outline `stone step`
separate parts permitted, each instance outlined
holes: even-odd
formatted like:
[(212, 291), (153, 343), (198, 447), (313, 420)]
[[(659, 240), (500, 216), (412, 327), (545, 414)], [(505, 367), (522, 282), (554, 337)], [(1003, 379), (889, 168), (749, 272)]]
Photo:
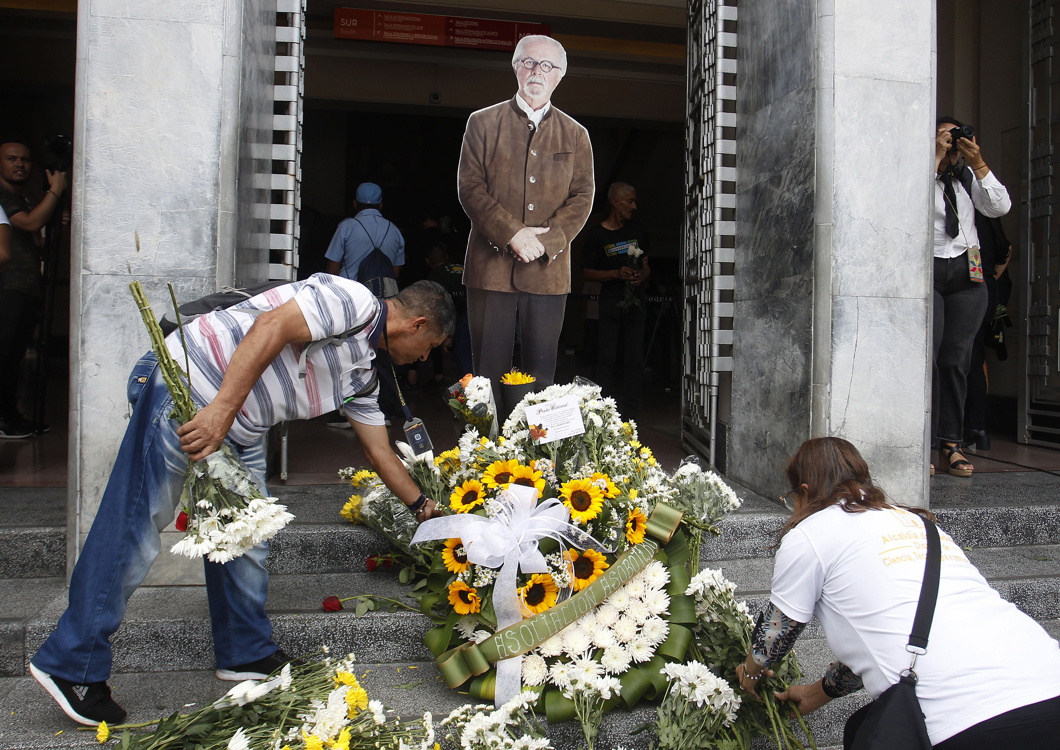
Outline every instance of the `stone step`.
[(65, 488), (13, 487), (0, 487), (0, 578), (32, 578), (66, 576), (66, 512), (67, 492)]

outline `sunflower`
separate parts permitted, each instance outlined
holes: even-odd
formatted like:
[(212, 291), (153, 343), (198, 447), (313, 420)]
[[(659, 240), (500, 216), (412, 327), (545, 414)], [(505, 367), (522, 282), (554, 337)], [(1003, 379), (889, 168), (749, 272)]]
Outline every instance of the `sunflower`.
[(561, 485), (560, 495), (565, 505), (569, 508), (572, 518), (580, 522), (585, 523), (597, 517), (602, 507), (604, 498), (602, 490), (589, 479), (575, 479)]
[(605, 486), (603, 493), (605, 498), (615, 498), (620, 492), (620, 491), (607, 474), (596, 472), (590, 477), (590, 481), (595, 482), (602, 482)]
[(512, 481), (513, 473), (520, 464), (517, 460), (513, 459), (505, 461), (495, 461), (488, 466), (482, 478), (483, 485), (488, 488), (502, 488), (507, 486)]
[(520, 589), (521, 598), (526, 608), (534, 615), (553, 607), (556, 603), (558, 595), (558, 589), (550, 573), (533, 574), (529, 582)]
[(359, 523), (361, 519), (360, 510), (362, 502), (362, 496), (358, 494), (353, 494), (340, 512), (340, 515), (352, 523)]
[(609, 566), (603, 555), (591, 548), (581, 553), (575, 550), (568, 550), (564, 555), (570, 564), (573, 572), (573, 591), (581, 591), (602, 575)]
[(453, 491), (450, 497), (450, 507), (458, 513), (467, 513), (477, 506), (484, 502), (484, 489), (482, 483), (473, 479), (466, 481), (460, 486)]
[(534, 470), (532, 467), (519, 464), (512, 473), (511, 484), (516, 484), (536, 488), (539, 496), (544, 492), (545, 486), (545, 480), (543, 479), (542, 472)]
[(441, 554), (443, 563), (449, 572), (458, 574), (466, 571), (469, 567), (465, 549), (461, 540), (457, 538), (447, 540)]
[(643, 512), (638, 508), (629, 509), (628, 519), (626, 525), (626, 539), (633, 544), (640, 544), (644, 539), (646, 528), (647, 519)]
[(463, 615), (478, 613), (481, 607), (481, 602), (477, 590), (458, 580), (453, 582), (448, 589), (448, 600), (458, 614)]

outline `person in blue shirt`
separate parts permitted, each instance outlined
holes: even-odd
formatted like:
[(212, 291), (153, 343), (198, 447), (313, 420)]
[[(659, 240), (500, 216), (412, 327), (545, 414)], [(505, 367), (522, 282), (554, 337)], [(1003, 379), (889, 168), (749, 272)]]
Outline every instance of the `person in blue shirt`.
[(377, 184), (365, 182), (359, 185), (356, 191), (354, 205), (355, 215), (342, 221), (337, 228), (325, 255), (327, 261), (326, 272), (357, 281), (359, 267), (362, 260), (377, 247), (392, 260), (394, 268), (394, 277), (398, 278), (405, 261), (405, 240), (397, 227), (382, 216), (382, 190)]

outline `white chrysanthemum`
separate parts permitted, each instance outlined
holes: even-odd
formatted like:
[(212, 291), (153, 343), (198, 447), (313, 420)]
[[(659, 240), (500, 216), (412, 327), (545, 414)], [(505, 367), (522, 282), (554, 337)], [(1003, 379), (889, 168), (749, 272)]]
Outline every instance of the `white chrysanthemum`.
[(595, 610), (597, 626), (603, 628), (608, 628), (616, 622), (621, 613), (609, 602), (605, 602)]
[(630, 618), (638, 625), (643, 624), (653, 614), (642, 600), (638, 599), (631, 602), (628, 608), (625, 616)]
[(580, 626), (591, 634), (597, 626), (596, 614), (592, 610), (577, 620)]
[(603, 667), (609, 674), (616, 675), (623, 674), (629, 669), (631, 661), (631, 656), (629, 651), (621, 646), (616, 645), (604, 649), (600, 662)]
[(326, 704), (315, 701), (316, 712), (310, 720), (313, 726), (310, 732), (325, 740), (329, 740), (335, 737), (346, 723), (348, 707), (345, 700), (345, 696), (349, 689), (347, 685), (342, 685), (329, 693)]
[(621, 694), (621, 683), (618, 678), (611, 676), (597, 678), (593, 686), (600, 698), (606, 701), (615, 696)]
[(643, 663), (651, 659), (655, 655), (656, 646), (643, 636), (638, 636), (631, 641), (627, 647), (632, 660), (637, 663)]
[(563, 631), (563, 646), (564, 652), (573, 658), (581, 655), (587, 651), (592, 645), (592, 636), (583, 628), (579, 624), (575, 623)]
[(624, 614), (612, 627), (614, 633), (619, 642), (623, 644), (628, 643), (638, 635), (638, 627), (636, 621)]
[(643, 579), (638, 575), (629, 581), (623, 588), (631, 600), (639, 600), (643, 595), (645, 591), (645, 585)]
[(602, 627), (598, 626), (592, 632), (593, 645), (597, 648), (608, 648), (606, 647), (617, 645), (618, 641), (613, 630), (609, 627)]
[(230, 739), (227, 745), (227, 750), (249, 750), (249, 741), (245, 735), (244, 729), (241, 726)]
[(653, 590), (647, 592), (643, 600), (643, 604), (649, 613), (653, 615), (660, 615), (668, 611), (670, 603), (670, 597), (664, 590)]
[(586, 684), (591, 684), (595, 679), (603, 674), (603, 668), (601, 663), (592, 658), (584, 657), (575, 660), (572, 664), (572, 670), (571, 677), (572, 681), (576, 680)]
[(563, 651), (564, 637), (562, 631), (552, 636), (543, 642), (536, 650), (544, 657), (555, 657), (560, 655)]
[(647, 587), (654, 589), (662, 589), (666, 587), (670, 581), (670, 574), (666, 567), (659, 561), (654, 560), (646, 566), (641, 575)]
[(630, 603), (630, 598), (624, 587), (623, 587), (609, 597), (608, 602), (613, 608), (619, 612), (624, 612)]
[(548, 668), (544, 659), (539, 654), (531, 653), (524, 656), (522, 666), (522, 679), (524, 684), (534, 686), (538, 686), (545, 682), (548, 676)]
[(669, 622), (662, 618), (658, 617), (652, 617), (647, 620), (641, 628), (641, 637), (653, 646), (657, 646), (663, 642), (667, 637), (669, 633)]
[(381, 725), (385, 723), (386, 719), (384, 706), (379, 700), (370, 700), (368, 706), (368, 707), (372, 714), (374, 723), (377, 725)]
[(549, 678), (552, 683), (562, 690), (569, 689), (571, 682), (571, 663), (561, 662), (553, 664), (549, 670)]
[(476, 644), (480, 644), (492, 636), (491, 632), (484, 630), (477, 630), (472, 633), (470, 640)]
[(471, 640), (473, 633), (478, 622), (477, 618), (469, 615), (459, 619), (455, 624), (455, 628), (459, 633), (462, 639), (466, 641)]

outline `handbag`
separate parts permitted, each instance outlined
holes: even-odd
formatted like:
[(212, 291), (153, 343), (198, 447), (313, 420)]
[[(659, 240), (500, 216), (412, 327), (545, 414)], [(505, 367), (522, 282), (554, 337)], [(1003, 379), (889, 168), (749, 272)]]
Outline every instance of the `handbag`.
[(882, 693), (876, 700), (859, 710), (848, 720), (844, 732), (844, 747), (849, 750), (928, 750), (932, 747), (927, 731), (924, 717), (915, 690), (918, 678), (914, 670), (917, 657), (925, 653), (939, 589), (941, 558), (941, 545), (937, 528), (931, 520), (923, 517), (927, 541), (927, 555), (924, 578), (912, 629), (906, 650), (912, 654), (910, 666), (900, 674), (899, 681)]

